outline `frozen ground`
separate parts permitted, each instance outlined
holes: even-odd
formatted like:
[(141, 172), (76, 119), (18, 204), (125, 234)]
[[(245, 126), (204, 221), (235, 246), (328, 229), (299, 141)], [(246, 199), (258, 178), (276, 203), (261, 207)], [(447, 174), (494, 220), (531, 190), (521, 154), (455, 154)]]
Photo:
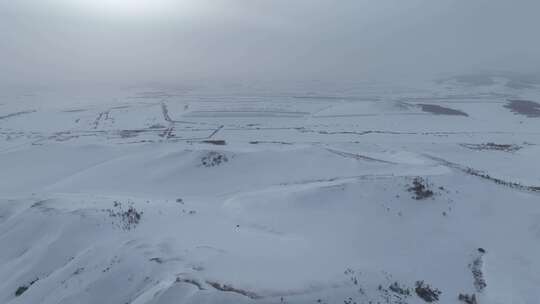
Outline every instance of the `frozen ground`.
[(270, 91), (228, 87), (220, 90), (133, 88), (94, 96), (48, 92), (5, 93), (0, 99), (0, 303), (111, 303), (150, 304), (189, 303), (494, 303), (537, 304), (540, 297), (540, 124), (535, 102), (540, 102), (540, 91), (534, 86), (517, 86), (498, 76), (490, 82), (468, 83), (458, 78), (415, 88), (368, 84), (345, 87), (339, 90), (315, 92), (301, 89), (277, 94)]

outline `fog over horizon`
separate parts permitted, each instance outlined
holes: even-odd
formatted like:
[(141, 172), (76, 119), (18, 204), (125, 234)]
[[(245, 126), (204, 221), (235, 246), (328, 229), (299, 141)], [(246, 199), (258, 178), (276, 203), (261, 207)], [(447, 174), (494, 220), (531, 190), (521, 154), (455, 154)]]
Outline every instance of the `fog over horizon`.
[(268, 1), (256, 0), (75, 0), (7, 1), (0, 1), (0, 85), (39, 85), (110, 84), (121, 85), (150, 82), (176, 82), (202, 80), (228, 81), (233, 80), (285, 81), (312, 80), (349, 81), (353, 80), (430, 77), (447, 73), (473, 73), (481, 71), (504, 71), (536, 73), (540, 67), (540, 40), (536, 38), (540, 23), (540, 2), (533, 0), (439, 0), (380, 0), (376, 1), (356, 0), (331, 1), (327, 0)]

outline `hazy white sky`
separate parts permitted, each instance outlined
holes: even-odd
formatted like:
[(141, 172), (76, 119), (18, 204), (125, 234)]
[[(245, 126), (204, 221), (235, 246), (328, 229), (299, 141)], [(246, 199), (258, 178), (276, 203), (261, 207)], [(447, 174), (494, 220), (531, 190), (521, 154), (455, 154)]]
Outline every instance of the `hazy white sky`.
[(0, 80), (3, 84), (64, 83), (97, 83), (170, 82), (198, 79), (240, 79), (283, 80), (313, 79), (332, 80), (396, 76), (407, 77), (449, 72), (468, 72), (490, 69), (501, 69), (534, 72), (540, 68), (540, 42), (538, 38), (540, 1), (534, 0), (214, 0), (0, 0)]

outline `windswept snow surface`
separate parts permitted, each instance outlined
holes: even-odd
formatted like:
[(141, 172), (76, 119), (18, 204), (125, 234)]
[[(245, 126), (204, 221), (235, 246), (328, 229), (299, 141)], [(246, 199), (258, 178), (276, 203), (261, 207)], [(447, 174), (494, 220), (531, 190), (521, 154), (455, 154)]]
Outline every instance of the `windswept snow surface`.
[(368, 84), (327, 92), (302, 91), (273, 94), (263, 91), (134, 88), (95, 97), (57, 96), (50, 92), (1, 95), (0, 107), (0, 303), (119, 303), (142, 304), (209, 303), (453, 303), (537, 304), (540, 294), (540, 118), (511, 111), (511, 100), (540, 101), (540, 90), (533, 88), (515, 90), (498, 80), (489, 85), (473, 86), (449, 82), (423, 86), (419, 89)]

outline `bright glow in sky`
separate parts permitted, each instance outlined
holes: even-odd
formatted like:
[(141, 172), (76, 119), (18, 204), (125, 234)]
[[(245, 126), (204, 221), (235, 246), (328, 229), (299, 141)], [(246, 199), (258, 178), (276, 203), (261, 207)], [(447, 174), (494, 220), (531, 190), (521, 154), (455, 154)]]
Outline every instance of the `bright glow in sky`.
[(197, 0), (112, 0), (79, 0), (75, 1), (65, 1), (66, 5), (80, 9), (86, 14), (117, 18), (118, 17), (141, 18), (164, 16), (174, 13), (177, 16), (189, 16), (194, 10), (200, 6)]

